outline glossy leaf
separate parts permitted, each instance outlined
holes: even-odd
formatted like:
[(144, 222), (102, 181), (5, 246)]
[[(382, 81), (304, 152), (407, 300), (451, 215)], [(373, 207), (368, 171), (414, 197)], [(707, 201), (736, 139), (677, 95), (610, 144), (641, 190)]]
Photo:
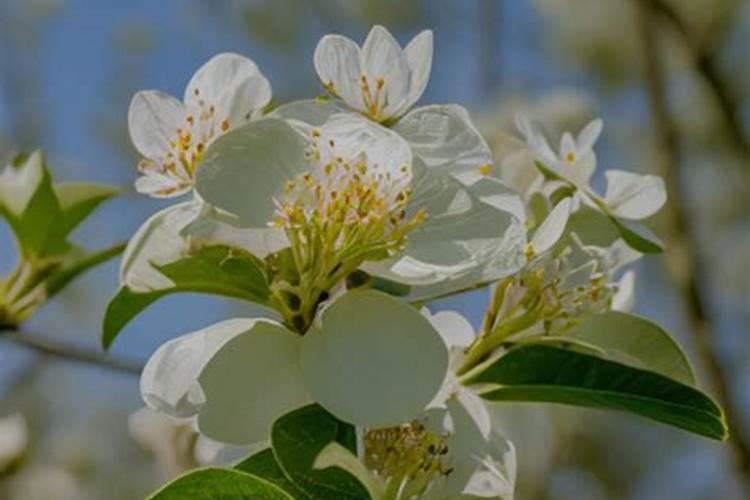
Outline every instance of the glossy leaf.
[(727, 439), (728, 432), (722, 411), (712, 399), (696, 389), (654, 372), (635, 368), (588, 354), (551, 346), (531, 345), (512, 349), (481, 373), (472, 379), (471, 383), (490, 384), (481, 394), (485, 399), (493, 401), (532, 401), (558, 403), (595, 408), (621, 410), (630, 412), (714, 439)]
[(135, 292), (125, 286), (120, 288), (109, 304), (104, 318), (102, 344), (105, 348), (109, 347), (123, 328), (138, 314), (157, 300), (169, 294), (184, 292), (200, 292), (241, 299), (267, 306), (270, 292), (265, 274), (259, 261), (249, 253), (238, 249), (222, 245), (202, 247), (192, 255), (159, 267), (159, 271), (174, 284), (170, 287), (146, 292)]
[(295, 498), (307, 498), (308, 496), (293, 483), (290, 478), (286, 475), (276, 459), (271, 448), (267, 448), (257, 453), (256, 453), (245, 459), (235, 466), (235, 469), (260, 477), (272, 483)]
[(214, 468), (207, 468), (188, 473), (171, 482), (149, 497), (149, 500), (293, 500), (296, 499), (271, 483), (258, 477), (237, 470)]
[(276, 459), (287, 476), (312, 499), (325, 498), (334, 498), (342, 500), (356, 499), (360, 500), (370, 498), (366, 488), (351, 474), (335, 467), (320, 469), (314, 468), (315, 460), (323, 449), (331, 442), (337, 442), (354, 453), (356, 448), (355, 431), (352, 425), (341, 422), (317, 405), (310, 405), (289, 413), (277, 420), (273, 427), (271, 441)]
[(686, 356), (677, 343), (664, 329), (652, 322), (638, 316), (616, 311), (609, 311), (604, 313), (587, 316), (572, 330), (566, 333), (564, 337), (594, 345), (602, 349), (610, 359), (639, 368), (650, 370), (688, 385), (696, 385), (695, 376)]

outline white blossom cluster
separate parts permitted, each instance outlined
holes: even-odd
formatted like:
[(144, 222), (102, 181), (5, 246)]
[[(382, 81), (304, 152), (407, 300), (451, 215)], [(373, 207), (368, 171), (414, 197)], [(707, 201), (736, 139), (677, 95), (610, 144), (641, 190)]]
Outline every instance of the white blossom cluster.
[[(236, 54), (218, 54), (198, 70), (189, 83), (182, 101), (157, 91), (138, 92), (129, 111), (130, 136), (142, 157), (137, 190), (160, 198), (192, 193), (188, 199), (154, 214), (131, 240), (122, 262), (121, 285), (136, 297), (156, 297), (183, 285), (178, 263), (188, 261), (194, 274), (208, 254), (225, 274), (207, 274), (193, 289), (248, 299), (268, 308), (264, 316), (229, 319), (168, 341), (155, 352), (140, 378), (144, 402), (154, 410), (196, 423), (199, 432), (214, 440), (240, 446), (267, 440), (274, 420), (313, 402), (358, 430), (357, 460), (365, 466), (369, 491), (380, 498), (513, 498), (515, 448), (493, 428), (481, 387), (468, 383), (511, 345), (536, 340), (574, 342), (564, 336), (587, 314), (628, 309), (633, 303), (634, 274), (622, 269), (661, 244), (637, 222), (654, 214), (666, 201), (661, 179), (609, 169), (605, 194), (597, 194), (590, 185), (596, 166), (595, 144), (603, 124), (595, 119), (575, 136), (565, 132), (557, 150), (524, 117), (518, 117), (519, 151), (497, 169), (490, 149), (463, 107), (453, 104), (416, 106), (428, 83), (433, 57), (433, 32), (423, 31), (403, 48), (386, 29), (376, 25), (361, 46), (341, 35), (326, 35), (315, 48), (314, 65), (328, 96), (283, 104), (269, 111), (272, 87), (253, 61)], [(480, 329), (456, 312), (416, 307), (434, 299), (485, 286), (494, 290)], [(320, 464), (344, 466), (347, 451), (333, 445), (319, 459)]]

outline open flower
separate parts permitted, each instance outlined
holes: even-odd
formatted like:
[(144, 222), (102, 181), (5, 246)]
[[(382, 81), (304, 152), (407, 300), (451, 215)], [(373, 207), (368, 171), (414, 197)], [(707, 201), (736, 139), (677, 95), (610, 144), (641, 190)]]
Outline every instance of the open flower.
[(404, 113), (420, 98), (426, 87), (431, 68), (433, 48), (432, 31), (426, 30), (415, 37), (403, 50), (390, 33), (382, 26), (374, 25), (361, 48), (349, 38), (339, 35), (325, 35), (316, 48), (314, 56), (315, 68), (325, 88), (333, 95), (340, 98), (350, 107), (379, 122), (385, 122), (396, 119)]
[(612, 169), (605, 172), (607, 187), (603, 197), (598, 196), (591, 190), (590, 181), (596, 166), (596, 157), (592, 147), (602, 131), (601, 119), (592, 121), (580, 131), (576, 139), (568, 132), (564, 133), (561, 140), (559, 155), (553, 152), (544, 136), (534, 128), (524, 116), (518, 116), (517, 126), (522, 135), (538, 166), (554, 180), (561, 180), (577, 189), (582, 201), (593, 208), (619, 219), (635, 221), (642, 220), (656, 213), (666, 201), (666, 191), (662, 178), (652, 175), (642, 175), (625, 171)]
[(595, 170), (596, 164), (596, 156), (593, 150), (593, 146), (601, 133), (603, 126), (601, 119), (594, 119), (582, 129), (575, 138), (570, 132), (566, 132), (562, 135), (558, 153), (554, 152), (545, 137), (531, 126), (531, 122), (525, 117), (519, 114), (516, 118), (516, 124), (535, 158), (556, 173), (572, 180), (577, 184), (587, 186)]
[(411, 146), (397, 133), (355, 114), (338, 113), (329, 117), (318, 127), (296, 121), (294, 127), (281, 120), (269, 118), (257, 121), (223, 137), (215, 143), (197, 173), (196, 190), (203, 200), (236, 217), (238, 224), (251, 228), (263, 228), (285, 234), (296, 260), (296, 272), (318, 266), (306, 275), (324, 277), (303, 301), (312, 299), (364, 264), (367, 271), (401, 283), (439, 286), (443, 289), (456, 289), (464, 284), (458, 281), (479, 268), (488, 269), (487, 260), (501, 252), (509, 262), (502, 262), (491, 272), (506, 273), (515, 270), (514, 245), (505, 241), (515, 219), (512, 214), (486, 203), (451, 174), (451, 167), (435, 165), (429, 167), (414, 159)]
[(189, 82), (182, 102), (169, 95), (153, 90), (138, 92), (131, 102), (128, 119), (131, 138), (135, 146), (144, 158), (138, 165), (141, 176), (136, 182), (136, 190), (157, 197), (172, 197), (185, 193), (191, 189), (196, 168), (211, 142), (222, 134), (247, 122), (269, 103), (271, 96), (270, 84), (251, 60), (233, 53), (223, 53), (212, 58), (198, 70)]
[(175, 339), (161, 346), (150, 359), (141, 377), (141, 393), (148, 406), (178, 418), (197, 417), (198, 428), (209, 437), (226, 443), (246, 444), (267, 439), (272, 422), (281, 415), (314, 401), (343, 421), (374, 428), (396, 425), (418, 416), (440, 389), (448, 366), (448, 353), (439, 333), (419, 312), (389, 296), (375, 291), (350, 291), (335, 299), (322, 310), (308, 332), (303, 336), (274, 321), (266, 319), (232, 319)]

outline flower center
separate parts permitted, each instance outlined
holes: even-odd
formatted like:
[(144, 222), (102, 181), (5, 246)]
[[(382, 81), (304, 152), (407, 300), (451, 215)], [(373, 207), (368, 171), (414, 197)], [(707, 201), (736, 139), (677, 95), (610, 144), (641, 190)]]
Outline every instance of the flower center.
[(374, 120), (379, 121), (383, 118), (381, 114), (387, 103), (387, 95), (385, 91), (385, 80), (382, 76), (375, 79), (374, 85), (371, 85), (369, 80), (365, 74), (360, 75), (360, 86), (362, 94), (362, 100), (368, 115)]
[(364, 461), (367, 468), (374, 471), (381, 477), (388, 480), (390, 488), (395, 486), (400, 492), (399, 498), (412, 498), (424, 492), (436, 477), (449, 475), (452, 471), (447, 459), (449, 451), (445, 438), (430, 431), (420, 422), (416, 421), (396, 427), (366, 431), (364, 438)]
[(280, 284), (285, 294), (296, 296), (291, 302), (298, 307), (290, 309), (289, 322), (302, 334), (311, 320), (321, 296), (327, 296), (329, 291), (366, 261), (387, 258), (403, 249), (407, 234), (426, 218), (426, 214), (422, 209), (409, 217), (405, 209), (411, 195), (409, 165), (403, 165), (394, 173), (369, 160), (365, 152), (361, 152), (350, 158), (342, 155), (333, 140), (321, 137), (321, 132), (314, 128), (306, 155), (312, 169), (287, 182), (282, 198), (275, 200), (277, 208), (270, 226), (284, 229), (290, 244), (292, 272), (297, 276), (298, 285)]
[(567, 163), (571, 164), (575, 163), (576, 157), (574, 153), (572, 152), (567, 152), (565, 155), (564, 159)]
[(172, 151), (167, 152), (164, 167), (166, 173), (191, 179), (210, 142), (219, 135), (226, 132), (230, 129), (229, 118), (217, 119), (215, 106), (201, 98), (199, 89), (194, 89), (193, 94), (196, 100), (194, 104), (188, 105), (191, 109), (182, 127), (177, 128), (174, 138), (169, 143)]

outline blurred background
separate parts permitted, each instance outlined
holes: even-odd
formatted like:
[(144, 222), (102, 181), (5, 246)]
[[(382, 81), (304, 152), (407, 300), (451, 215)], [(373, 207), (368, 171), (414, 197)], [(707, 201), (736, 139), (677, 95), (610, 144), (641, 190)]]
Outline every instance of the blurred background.
[[(0, 0), (0, 159), (4, 162), (13, 151), (44, 148), (57, 180), (93, 180), (120, 186), (123, 196), (105, 206), (76, 233), (77, 240), (97, 249), (128, 238), (148, 215), (164, 204), (133, 193), (137, 156), (128, 138), (126, 115), (132, 93), (152, 87), (180, 97), (191, 74), (215, 52), (234, 51), (253, 58), (272, 83), (275, 103), (322, 93), (312, 65), (313, 48), (323, 33), (340, 32), (362, 42), (372, 23), (385, 24), (403, 44), (425, 27), (435, 30), (435, 55), (431, 79), (422, 103), (458, 103), (468, 107), (502, 160), (515, 113), (521, 111), (546, 124), (552, 137), (600, 115), (606, 127), (598, 148), (599, 168), (623, 168), (664, 175), (669, 187), (670, 204), (653, 224), (670, 245), (667, 254), (644, 258), (639, 268), (637, 312), (654, 319), (676, 334), (701, 374), (702, 385), (725, 404), (734, 435), (730, 443), (716, 443), (632, 416), (551, 406), (506, 404), (496, 408), (499, 421), (516, 443), (520, 462), (517, 498), (522, 500), (669, 499), (750, 499), (750, 346), (746, 332), (750, 322), (750, 216), (744, 203), (750, 199), (750, 2), (733, 0), (179, 0), (112, 2), (78, 0)], [(78, 280), (24, 326), (23, 333), (37, 348), (0, 336), (0, 500), (139, 499), (169, 477), (211, 457), (211, 450), (198, 445), (191, 431), (146, 416), (128, 418), (141, 407), (136, 368), (162, 341), (247, 310), (238, 304), (203, 296), (174, 296), (149, 309), (126, 329), (112, 350), (120, 366), (57, 357), (60, 343), (70, 352), (97, 352), (103, 308), (117, 285), (117, 262), (111, 262)], [(486, 296), (481, 292), (442, 302), (437, 307), (457, 307), (478, 322)], [(6, 271), (15, 257), (6, 227), (0, 227), (0, 271)]]

